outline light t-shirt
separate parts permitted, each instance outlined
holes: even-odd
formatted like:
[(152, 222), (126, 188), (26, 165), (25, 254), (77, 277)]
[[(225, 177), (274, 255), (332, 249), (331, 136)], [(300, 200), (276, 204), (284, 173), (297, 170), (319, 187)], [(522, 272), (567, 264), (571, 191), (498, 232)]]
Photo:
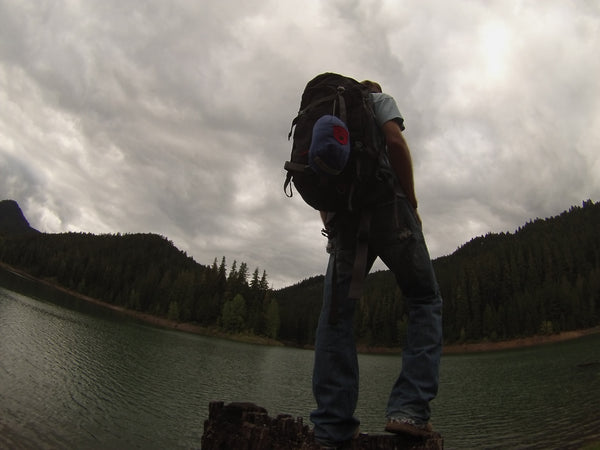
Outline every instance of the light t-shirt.
[(377, 124), (382, 127), (384, 123), (390, 120), (394, 120), (399, 124), (401, 131), (405, 130), (404, 120), (393, 97), (384, 93), (371, 93), (374, 105), (374, 111)]

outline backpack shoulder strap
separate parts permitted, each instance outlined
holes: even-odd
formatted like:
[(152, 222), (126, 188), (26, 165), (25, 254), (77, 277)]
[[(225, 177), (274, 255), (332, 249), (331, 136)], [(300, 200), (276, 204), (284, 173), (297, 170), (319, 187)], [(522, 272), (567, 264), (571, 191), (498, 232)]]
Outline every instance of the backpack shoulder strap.
[[(300, 117), (305, 114), (313, 108), (323, 103), (329, 102), (333, 100), (339, 101), (340, 115), (341, 120), (345, 122), (346, 120), (346, 112), (345, 101), (343, 95), (343, 88), (338, 88), (337, 92), (331, 94), (327, 96), (321, 97), (314, 100), (299, 111), (297, 116), (292, 120), (290, 131), (288, 135), (288, 140), (290, 140), (293, 133), (293, 129), (297, 122)], [(334, 103), (332, 114), (336, 108), (336, 103)]]

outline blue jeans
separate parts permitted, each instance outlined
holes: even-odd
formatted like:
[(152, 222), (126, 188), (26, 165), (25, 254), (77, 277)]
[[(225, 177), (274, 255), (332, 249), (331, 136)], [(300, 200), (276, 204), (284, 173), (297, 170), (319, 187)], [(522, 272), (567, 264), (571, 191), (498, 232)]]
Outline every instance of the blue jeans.
[[(392, 201), (373, 208), (369, 239), (369, 249), (366, 272), (370, 270), (377, 256), (393, 272), (408, 307), (407, 341), (402, 353), (402, 368), (390, 394), (386, 412), (387, 417), (406, 417), (425, 424), (430, 418), (430, 402), (437, 395), (442, 344), (442, 300), (420, 224), (413, 208), (404, 197), (397, 197)], [(354, 262), (358, 224), (358, 216), (339, 212), (334, 222), (334, 248), (331, 254), (325, 280), (323, 303), (316, 334), (313, 380), (313, 391), (318, 407), (310, 414), (317, 440), (339, 442), (350, 439), (360, 423), (354, 414), (358, 398), (359, 370), (353, 328), (353, 321), (357, 300), (347, 298)]]

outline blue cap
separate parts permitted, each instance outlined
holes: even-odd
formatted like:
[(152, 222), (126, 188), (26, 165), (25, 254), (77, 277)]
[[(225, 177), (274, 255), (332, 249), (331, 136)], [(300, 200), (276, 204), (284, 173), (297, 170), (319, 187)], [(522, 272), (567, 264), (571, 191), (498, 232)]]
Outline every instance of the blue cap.
[(331, 175), (337, 175), (342, 172), (349, 158), (350, 152), (350, 141), (349, 132), (344, 122), (337, 117), (332, 115), (324, 115), (315, 122), (313, 129), (311, 145), (309, 151), (309, 166), (316, 172), (320, 174)]

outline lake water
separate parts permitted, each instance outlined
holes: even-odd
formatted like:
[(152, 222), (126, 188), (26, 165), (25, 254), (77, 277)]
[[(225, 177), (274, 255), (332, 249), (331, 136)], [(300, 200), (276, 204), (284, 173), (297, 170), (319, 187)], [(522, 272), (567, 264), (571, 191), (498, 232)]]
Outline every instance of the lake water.
[[(265, 407), (271, 416), (284, 413), (302, 417), (308, 423), (308, 414), (314, 406), (311, 390), (312, 351), (244, 344), (151, 327), (70, 299), (61, 298), (62, 305), (37, 299), (0, 288), (0, 448), (84, 448), (88, 449), (153, 448), (160, 449), (199, 448), (209, 401), (249, 401)], [(444, 437), (446, 449), (508, 448), (579, 448), (587, 442), (600, 440), (600, 335), (593, 335), (572, 341), (526, 349), (488, 353), (444, 356), (442, 360), (440, 393), (432, 405), (434, 426)], [(399, 356), (360, 355), (361, 391), (357, 413), (363, 431), (382, 431), (387, 395), (400, 367)]]

